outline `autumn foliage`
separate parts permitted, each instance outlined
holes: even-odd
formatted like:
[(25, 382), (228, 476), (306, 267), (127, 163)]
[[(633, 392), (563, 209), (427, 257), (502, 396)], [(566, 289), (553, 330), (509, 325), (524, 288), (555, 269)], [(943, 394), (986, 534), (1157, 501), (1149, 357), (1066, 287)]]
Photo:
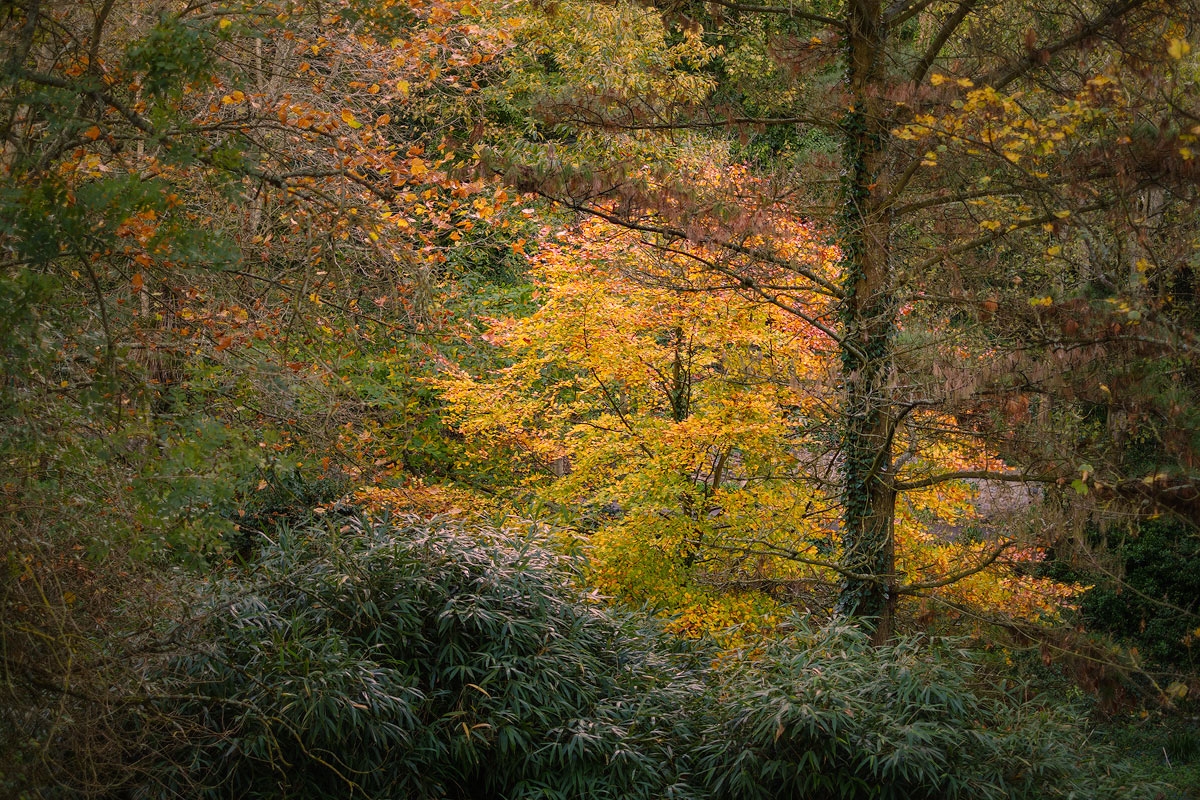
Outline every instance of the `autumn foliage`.
[(721, 3), (227, 0), (12, 0), (0, 12), (0, 796), (27, 797), (682, 797), (1133, 797), (1160, 793), (1094, 753), (1084, 725), (1035, 692), (1043, 687), (1109, 713), (1137, 701), (1156, 714), (1185, 710), (1197, 694), (1193, 527), (1200, 523), (1200, 244), (1195, 227), (1200, 11), (1191, 1)]
[[(552, 233), (532, 260), (540, 307), (530, 317), (494, 319), (485, 337), (508, 364), (491, 375), (439, 381), (474, 469), (505, 463), (515, 490), (529, 491), (561, 513), (565, 524), (585, 529), (599, 589), (674, 617), (676, 630), (714, 634), (736, 625), (770, 629), (784, 603), (797, 603), (822, 616), (838, 578), (837, 497), (827, 478), (835, 458), (829, 413), (837, 400), (831, 342), (824, 332), (696, 263), (699, 254), (664, 248), (605, 222), (592, 220)], [(949, 603), (968, 615), (1002, 611), (1022, 617), (1056, 616), (1077, 590), (1029, 575), (1039, 553), (1032, 544), (1017, 550), (1013, 540), (973, 540), (968, 532), (979, 515), (970, 485), (950, 483), (911, 494), (898, 510), (899, 567), (924, 603)], [(977, 462), (972, 453), (938, 441), (903, 441), (918, 472), (928, 463), (966, 468)], [(837, 251), (811, 226), (794, 226), (789, 250), (807, 253), (811, 271), (832, 275)], [(583, 521), (575, 522), (578, 507), (588, 509)]]

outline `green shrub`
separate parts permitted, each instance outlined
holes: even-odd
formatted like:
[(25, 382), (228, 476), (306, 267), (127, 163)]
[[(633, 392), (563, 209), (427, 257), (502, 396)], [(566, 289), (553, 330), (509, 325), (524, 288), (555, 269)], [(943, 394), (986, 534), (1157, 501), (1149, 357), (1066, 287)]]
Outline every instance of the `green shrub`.
[(982, 692), (972, 685), (973, 667), (967, 654), (914, 638), (883, 647), (872, 646), (867, 635), (854, 628), (831, 627), (814, 631), (800, 626), (796, 632), (773, 641), (764, 652), (741, 657), (726, 670), (718, 694), (727, 704), (715, 726), (706, 729), (697, 755), (710, 787), (717, 798), (907, 798), (1128, 798), (1153, 795), (1157, 788), (1122, 786), (1120, 772), (1109, 767), (1087, 743), (1084, 728), (1063, 710)]
[(635, 631), (630, 620), (575, 589), (576, 565), (534, 538), (488, 529), (466, 531), (446, 524), (353, 520), (339, 532), (312, 530), (286, 535), (265, 550), (254, 575), (225, 584), (199, 639), (210, 644), (202, 654), (176, 660), (165, 691), (178, 699), (162, 706), (186, 742), (160, 752), (161, 767), (147, 795), (174, 797), (552, 797), (629, 798), (662, 796), (672, 776), (670, 743), (695, 735), (674, 712), (700, 687), (696, 671), (667, 652), (664, 641)]
[[(1082, 576), (1094, 586), (1083, 595), (1079, 613), (1088, 628), (1110, 634), (1125, 644), (1134, 646), (1154, 665), (1177, 668), (1194, 675), (1200, 665), (1200, 653), (1195, 652), (1193, 631), (1200, 621), (1196, 614), (1200, 608), (1200, 541), (1186, 524), (1172, 520), (1142, 520), (1128, 531), (1109, 536), (1108, 546), (1121, 565), (1119, 581), (1106, 574)], [(1192, 613), (1181, 613), (1182, 608)]]
[(1124, 787), (1066, 713), (975, 688), (973, 667), (959, 652), (915, 638), (877, 649), (855, 628), (807, 629), (797, 620), (794, 631), (746, 652), (721, 654), (702, 644), (686, 644), (580, 590), (578, 562), (557, 553), (538, 536), (438, 521), (340, 520), (329, 528), (286, 533), (265, 547), (253, 572), (225, 583), (195, 636), (203, 651), (174, 661), (161, 680), (160, 741), (146, 753), (156, 764), (139, 797), (335, 798), (740, 798), (1134, 798), (1156, 787)]

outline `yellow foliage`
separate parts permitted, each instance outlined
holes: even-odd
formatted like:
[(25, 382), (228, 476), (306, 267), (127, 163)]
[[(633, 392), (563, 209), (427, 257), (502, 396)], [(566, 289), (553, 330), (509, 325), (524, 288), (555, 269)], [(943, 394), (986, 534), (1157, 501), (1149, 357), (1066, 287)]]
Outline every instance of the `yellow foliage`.
[(354, 492), (354, 499), (359, 506), (372, 513), (413, 514), (424, 517), (443, 516), (461, 519), (479, 519), (493, 515), (500, 510), (499, 506), (474, 492), (454, 487), (437, 484), (427, 485), (419, 480), (413, 480), (400, 487), (362, 487)]
[[(504, 354), (508, 365), (488, 376), (456, 375), (438, 381), (451, 421), (463, 435), (475, 464), (511, 461), (522, 484), (554, 507), (590, 515), (590, 578), (602, 593), (658, 610), (681, 634), (739, 636), (770, 629), (782, 611), (768, 589), (793, 598), (792, 587), (822, 587), (826, 597), (837, 584), (839, 510), (836, 489), (816, 474), (828, 445), (806, 438), (805, 425), (823, 429), (825, 411), (839, 399), (835, 348), (820, 329), (695, 264), (702, 251), (665, 252), (652, 240), (594, 219), (547, 237), (531, 263), (541, 307), (529, 317), (491, 320), (484, 338)], [(976, 517), (975, 492), (967, 483), (953, 481), (903, 493), (896, 520), (898, 566), (905, 584), (931, 584), (920, 592), (973, 608), (1032, 618), (1052, 614), (1072, 598), (1072, 591), (1012, 567), (1039, 556), (1032, 551), (1002, 559), (950, 586), (933, 585), (989, 557), (992, 545), (945, 534), (950, 526), (966, 526)], [(973, 442), (948, 439), (943, 431), (955, 427), (932, 413), (915, 411), (895, 433), (895, 451), (906, 454), (898, 481), (946, 471), (1004, 468)], [(792, 222), (789, 236), (771, 245), (815, 273), (833, 280), (837, 253), (812, 230)], [(820, 310), (826, 299), (808, 295), (804, 307)]]
[(692, 637), (710, 636), (729, 645), (739, 644), (746, 639), (768, 631), (787, 613), (778, 602), (760, 591), (741, 589), (732, 592), (698, 582), (680, 555), (688, 546), (687, 525), (655, 518), (649, 514), (638, 514), (618, 524), (604, 528), (591, 537), (589, 579), (602, 593), (619, 598), (632, 605), (649, 608), (669, 620), (668, 629)]

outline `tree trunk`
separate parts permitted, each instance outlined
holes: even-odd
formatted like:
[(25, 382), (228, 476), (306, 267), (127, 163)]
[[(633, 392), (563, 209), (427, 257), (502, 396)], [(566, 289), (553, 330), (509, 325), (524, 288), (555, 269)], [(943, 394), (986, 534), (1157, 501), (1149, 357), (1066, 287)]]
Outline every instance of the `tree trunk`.
[(892, 483), (892, 407), (889, 387), (896, 315), (889, 247), (890, 219), (883, 201), (886, 189), (883, 184), (889, 127), (881, 109), (883, 30), (879, 0), (850, 0), (847, 31), (847, 81), (852, 107), (843, 119), (843, 208), (839, 221), (840, 245), (843, 253), (842, 370), (846, 399), (843, 445), (843, 568), (845, 572), (837, 612), (872, 625), (876, 641), (886, 641), (891, 635), (895, 599), (895, 554), (893, 532), (895, 493)]

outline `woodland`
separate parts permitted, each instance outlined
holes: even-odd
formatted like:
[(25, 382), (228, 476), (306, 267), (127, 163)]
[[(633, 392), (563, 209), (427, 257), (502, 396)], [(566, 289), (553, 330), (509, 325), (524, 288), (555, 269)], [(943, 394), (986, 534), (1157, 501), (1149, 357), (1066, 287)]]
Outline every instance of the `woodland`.
[(1200, 798), (1200, 3), (1161, 0), (0, 0), (0, 796), (18, 798), (666, 799)]

